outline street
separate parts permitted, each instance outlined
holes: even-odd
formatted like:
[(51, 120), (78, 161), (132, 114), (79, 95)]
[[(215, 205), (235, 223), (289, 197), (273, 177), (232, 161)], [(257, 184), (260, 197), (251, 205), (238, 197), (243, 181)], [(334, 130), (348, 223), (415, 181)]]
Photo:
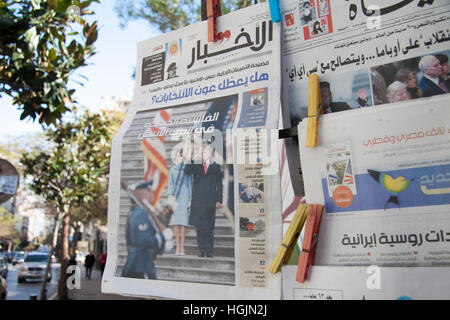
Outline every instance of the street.
[[(20, 267), (20, 265), (13, 266), (11, 263), (7, 266), (9, 270), (7, 278), (7, 283), (8, 289), (7, 300), (29, 300), (31, 295), (36, 295), (38, 300), (39, 299), (42, 281), (38, 280), (28, 280), (23, 283), (18, 283), (17, 280), (18, 270)], [(47, 298), (51, 297), (55, 293), (57, 289), (57, 285), (59, 276), (60, 264), (58, 263), (52, 263), (53, 275), (51, 281), (46, 285), (47, 291)]]

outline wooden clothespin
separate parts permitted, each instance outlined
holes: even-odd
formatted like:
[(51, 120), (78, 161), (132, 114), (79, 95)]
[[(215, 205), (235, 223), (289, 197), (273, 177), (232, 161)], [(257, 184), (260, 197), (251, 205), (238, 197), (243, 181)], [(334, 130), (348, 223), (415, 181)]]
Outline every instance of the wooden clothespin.
[(305, 204), (300, 204), (298, 207), (293, 219), (290, 224), (282, 241), (282, 243), (278, 250), (274, 259), (269, 269), (270, 272), (274, 274), (278, 273), (280, 271), (283, 264), (286, 264), (290, 257), (291, 256), (307, 217), (307, 210), (308, 206)]
[(215, 42), (217, 39), (217, 17), (221, 16), (222, 15), (221, 10), (220, 0), (206, 0), (207, 15), (208, 23), (208, 42)]
[(321, 113), (321, 98), (320, 89), (319, 78), (317, 74), (311, 74), (308, 79), (309, 81), (309, 90), (308, 113), (307, 136), (306, 147), (310, 148), (317, 146), (318, 126), (318, 118)]
[(280, 8), (279, 4), (279, 0), (269, 0), (269, 5), (271, 16), (272, 21), (275, 22), (279, 22), (281, 19)]
[(307, 276), (307, 271), (309, 266), (313, 265), (315, 256), (317, 241), (318, 241), (320, 225), (322, 217), (323, 205), (314, 205), (308, 205), (308, 212), (303, 240), (302, 249), (300, 255), (296, 277), (296, 281), (302, 283), (306, 280)]

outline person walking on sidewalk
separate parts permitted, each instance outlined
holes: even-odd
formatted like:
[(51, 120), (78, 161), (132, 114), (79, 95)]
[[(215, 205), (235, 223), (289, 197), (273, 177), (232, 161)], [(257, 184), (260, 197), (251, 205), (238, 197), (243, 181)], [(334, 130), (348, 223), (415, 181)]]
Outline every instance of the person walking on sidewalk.
[(99, 259), (100, 264), (101, 268), (101, 274), (103, 277), (103, 273), (105, 268), (107, 256), (107, 252), (106, 251), (102, 253)]
[(92, 252), (91, 250), (88, 255), (87, 255), (85, 259), (86, 277), (89, 279), (91, 279), (92, 268), (95, 262), (95, 257)]

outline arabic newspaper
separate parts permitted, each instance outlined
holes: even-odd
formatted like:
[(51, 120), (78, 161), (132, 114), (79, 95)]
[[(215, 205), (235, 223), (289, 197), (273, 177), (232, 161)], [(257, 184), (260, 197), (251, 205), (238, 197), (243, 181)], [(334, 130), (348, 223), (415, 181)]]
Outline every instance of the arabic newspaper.
[(136, 296), (151, 296), (182, 299), (281, 299), (281, 275), (268, 277), (268, 267), (281, 241), (281, 212), (278, 148), (278, 133), (280, 102), (280, 25), (271, 23), (267, 2), (218, 17), (219, 42), (208, 42), (206, 21), (139, 43), (135, 90), (131, 109), (113, 141), (109, 193), (108, 230), (108, 258), (101, 291)]
[[(280, 4), (282, 19), (282, 91), (283, 123), (286, 128), (296, 127), (299, 122), (307, 116), (308, 92), (308, 74), (317, 73), (321, 83), (322, 103), (326, 113), (377, 107), (384, 104), (401, 101), (418, 99), (448, 92), (450, 85), (448, 78), (448, 58), (450, 54), (450, 4), (448, 0), (423, 1), (360, 0), (341, 1), (319, 0), (282, 0)], [(290, 172), (296, 196), (303, 196), (301, 176), (297, 174), (300, 168), (297, 141), (286, 140)], [(436, 74), (441, 72), (441, 82)]]
[(306, 199), (310, 203), (320, 203), (325, 205), (325, 214), (322, 222), (315, 262), (316, 265), (365, 265), (423, 267), (428, 266), (450, 266), (450, 122), (449, 97), (442, 95), (382, 106), (321, 116), (318, 135), (320, 143), (316, 148), (305, 148), (307, 120), (299, 124), (301, 165), (309, 169), (304, 171)]

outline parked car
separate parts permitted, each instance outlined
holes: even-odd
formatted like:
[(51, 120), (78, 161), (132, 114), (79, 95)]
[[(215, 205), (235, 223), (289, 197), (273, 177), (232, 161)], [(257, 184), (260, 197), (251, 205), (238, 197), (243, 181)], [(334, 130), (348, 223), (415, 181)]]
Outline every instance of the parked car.
[(6, 279), (4, 278), (0, 275), (0, 298), (1, 300), (5, 300), (8, 292)]
[(20, 264), (24, 262), (25, 254), (26, 253), (22, 251), (17, 253), (16, 253), (13, 258), (12, 261), (13, 266), (17, 265), (15, 264)]
[[(25, 258), (23, 263), (19, 269), (18, 274), (18, 283), (21, 283), (28, 279), (43, 279), (45, 275), (47, 264), (48, 258), (48, 254), (42, 253), (36, 253), (28, 253)], [(51, 268), (48, 277), (48, 281), (50, 281), (52, 277), (52, 273)]]
[(4, 278), (6, 279), (7, 278), (8, 270), (8, 260), (6, 256), (2, 255), (0, 255), (0, 275)]

